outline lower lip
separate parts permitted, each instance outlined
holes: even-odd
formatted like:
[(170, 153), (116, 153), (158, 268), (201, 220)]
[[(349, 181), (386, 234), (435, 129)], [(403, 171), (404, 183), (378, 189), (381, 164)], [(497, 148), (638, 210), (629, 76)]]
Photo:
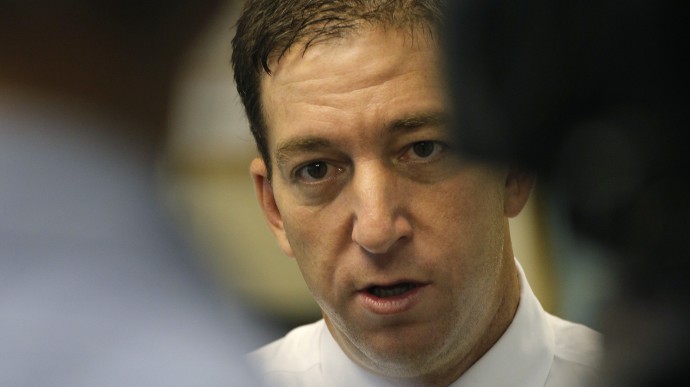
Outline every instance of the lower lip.
[(375, 314), (386, 315), (401, 313), (410, 309), (419, 302), (420, 294), (426, 286), (424, 285), (420, 285), (409, 291), (399, 295), (385, 298), (378, 297), (366, 291), (360, 291), (357, 295), (358, 300), (365, 309)]

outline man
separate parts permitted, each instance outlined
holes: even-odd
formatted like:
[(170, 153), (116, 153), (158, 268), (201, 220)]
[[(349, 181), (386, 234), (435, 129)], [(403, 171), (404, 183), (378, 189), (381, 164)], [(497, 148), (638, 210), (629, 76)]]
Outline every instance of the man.
[(197, 386), (259, 385), (242, 364), (242, 356), (258, 334), (257, 321), (246, 321), (244, 308), (223, 298), (171, 226), (159, 199), (155, 173), (162, 145), (170, 86), (177, 66), (187, 46), (216, 7), (217, 3), (178, 0), (140, 4), (106, 1), (57, 0), (21, 2), (0, 0), (0, 145), (0, 335), (0, 386)]
[(477, 163), (455, 152), (456, 140), (446, 124), (450, 115), (440, 63), (437, 29), (442, 21), (443, 7), (436, 1), (309, 1), (275, 2), (249, 0), (238, 23), (233, 55), (236, 82), (261, 154), (250, 166), (261, 208), (284, 253), (295, 258), (307, 284), (323, 313), (323, 320), (298, 329), (249, 355), (271, 385), (305, 386), (359, 385), (500, 386), (591, 386), (600, 347), (598, 334), (583, 326), (561, 320), (543, 312), (513, 255), (507, 219), (518, 215), (528, 199), (534, 178), (517, 168)]

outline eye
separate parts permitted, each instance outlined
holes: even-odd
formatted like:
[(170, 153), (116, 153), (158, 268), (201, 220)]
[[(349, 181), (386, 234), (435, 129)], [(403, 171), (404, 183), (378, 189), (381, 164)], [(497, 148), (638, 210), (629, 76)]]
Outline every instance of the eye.
[(313, 161), (296, 169), (294, 175), (297, 180), (307, 183), (315, 183), (332, 178), (343, 171), (343, 168), (338, 167), (323, 161)]
[(444, 145), (436, 141), (420, 141), (412, 144), (405, 152), (402, 157), (403, 160), (408, 161), (429, 161), (435, 159), (438, 155), (444, 151), (445, 147)]
[(435, 150), (439, 146), (433, 142), (428, 141), (419, 142), (415, 143), (412, 147), (414, 153), (418, 156), (424, 158), (428, 157), (433, 154)]

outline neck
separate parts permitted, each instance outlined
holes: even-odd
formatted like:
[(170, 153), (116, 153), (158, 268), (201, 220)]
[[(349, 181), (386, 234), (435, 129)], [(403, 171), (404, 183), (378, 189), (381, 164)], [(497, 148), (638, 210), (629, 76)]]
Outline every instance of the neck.
[(500, 294), (493, 316), (484, 336), (476, 344), (469, 353), (453, 366), (446, 367), (444, 372), (430, 375), (410, 382), (406, 385), (435, 387), (448, 386), (459, 378), (495, 345), (509, 327), (515, 315), (520, 299), (520, 285), (517, 271), (511, 251), (510, 261), (505, 260), (501, 268), (501, 276), (499, 281), (503, 285), (499, 288)]
[(508, 220), (504, 219), (504, 239), (502, 259), (497, 280), (498, 284), (496, 291), (495, 303), (486, 307), (493, 307), (494, 311), (491, 319), (481, 340), (474, 345), (470, 352), (456, 363), (443, 368), (443, 371), (428, 375), (412, 380), (400, 382), (396, 380), (396, 384), (400, 385), (438, 387), (449, 385), (458, 379), (496, 344), (506, 331), (512, 322), (520, 301), (520, 282), (513, 252)]

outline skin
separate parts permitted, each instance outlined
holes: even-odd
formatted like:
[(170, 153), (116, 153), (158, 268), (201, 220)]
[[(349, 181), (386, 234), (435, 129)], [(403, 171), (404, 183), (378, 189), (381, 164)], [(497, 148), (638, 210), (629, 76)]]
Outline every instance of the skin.
[[(295, 46), (278, 62), (272, 63), (272, 75), (262, 78), (263, 107), (269, 132), (268, 143), (274, 169), (269, 179), (263, 159), (255, 158), (250, 168), (262, 210), (283, 251), (296, 260), (334, 338), (350, 358), (367, 369), (403, 384), (446, 385), (455, 380), (493, 345), (511, 322), (519, 301), (519, 287), (507, 220), (519, 213), (527, 201), (533, 178), (511, 168), (485, 165), (465, 160), (453, 151), (453, 135), (444, 124), (448, 106), (440, 70), (436, 43), (426, 32), (368, 27), (343, 38), (322, 41), (305, 51)], [(380, 306), (367, 291), (372, 285), (386, 285), (412, 281), (417, 287), (394, 302)]]

